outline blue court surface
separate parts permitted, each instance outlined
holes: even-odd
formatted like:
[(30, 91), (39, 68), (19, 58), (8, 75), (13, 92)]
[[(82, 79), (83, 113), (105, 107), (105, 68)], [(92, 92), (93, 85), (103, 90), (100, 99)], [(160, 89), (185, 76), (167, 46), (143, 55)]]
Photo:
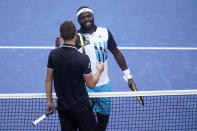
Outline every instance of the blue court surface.
[[(197, 85), (197, 60), (196, 62), (197, 51), (196, 47), (197, 41), (197, 17), (195, 17), (197, 10), (197, 0), (170, 0), (164, 1), (160, 0), (156, 1), (152, 0), (148, 1), (138, 0), (121, 1), (117, 0), (100, 1), (96, 0), (91, 1), (69, 0), (68, 1), (62, 0), (57, 1), (49, 0), (41, 0), (37, 1), (31, 0), (22, 0), (18, 1), (10, 0), (0, 2), (0, 12), (1, 16), (0, 21), (0, 68), (0, 93), (39, 93), (45, 91), (44, 84), (48, 55), (51, 49), (46, 49), (43, 47), (54, 47), (55, 38), (59, 35), (59, 25), (65, 20), (73, 20), (78, 29), (79, 27), (76, 16), (76, 11), (81, 5), (86, 5), (93, 9), (95, 18), (96, 25), (106, 27), (111, 31), (126, 60), (128, 66), (131, 70), (138, 88), (143, 91), (156, 90), (171, 90), (196, 89)], [(109, 73), (112, 85), (112, 91), (129, 91), (127, 85), (122, 78), (123, 74), (110, 52), (108, 52)], [(38, 47), (38, 49), (27, 49), (26, 47)], [(150, 47), (160, 47), (163, 49), (154, 49)], [(170, 49), (170, 47), (175, 47), (179, 49)], [(133, 47), (145, 47), (141, 49)], [(23, 49), (16, 47), (24, 47)]]
[[(59, 1), (51, 0), (5, 0), (0, 1), (0, 60), (0, 94), (19, 93), (45, 93), (45, 80), (48, 55), (51, 49), (54, 48), (56, 36), (59, 36), (59, 25), (65, 20), (72, 20), (78, 29), (79, 27), (76, 16), (76, 11), (79, 7), (84, 5), (92, 8), (97, 26), (106, 27), (111, 31), (117, 44), (125, 58), (128, 66), (132, 73), (135, 82), (136, 82), (138, 90), (143, 91), (176, 90), (182, 90), (197, 89), (197, 16), (197, 1), (195, 0), (133, 0), (127, 0), (123, 1), (119, 0), (57, 0)], [(116, 92), (125, 91), (129, 91), (127, 84), (123, 78), (123, 73), (110, 52), (108, 51), (109, 76), (111, 81), (112, 91)]]

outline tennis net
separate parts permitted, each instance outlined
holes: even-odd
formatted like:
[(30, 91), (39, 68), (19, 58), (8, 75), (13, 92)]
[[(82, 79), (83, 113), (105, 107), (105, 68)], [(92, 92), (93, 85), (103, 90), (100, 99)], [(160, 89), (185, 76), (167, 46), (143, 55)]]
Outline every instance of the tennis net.
[[(102, 98), (109, 98), (111, 102), (109, 109), (110, 117), (107, 129), (109, 131), (197, 131), (197, 90), (175, 90), (171, 91), (149, 91), (127, 92), (119, 92), (97, 93), (90, 93), (89, 95), (91, 99), (103, 101), (106, 100)], [(43, 121), (42, 121), (35, 126), (31, 123), (36, 119), (45, 113), (46, 105), (46, 97), (44, 93), (42, 94), (0, 94), (0, 131), (56, 131), (60, 130), (60, 124), (58, 118), (58, 113), (54, 114), (48, 117)], [(144, 102), (144, 105), (140, 104), (136, 96), (141, 96)], [(55, 93), (53, 94), (55, 101), (56, 101)]]

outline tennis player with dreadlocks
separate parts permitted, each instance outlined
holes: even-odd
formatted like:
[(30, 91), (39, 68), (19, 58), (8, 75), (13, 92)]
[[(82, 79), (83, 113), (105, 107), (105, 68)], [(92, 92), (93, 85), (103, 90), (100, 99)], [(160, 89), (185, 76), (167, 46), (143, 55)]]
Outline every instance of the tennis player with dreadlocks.
[[(77, 14), (78, 21), (81, 27), (78, 31), (78, 37), (76, 42), (76, 46), (80, 52), (84, 53), (88, 55), (92, 64), (91, 66), (92, 72), (94, 75), (96, 72), (96, 61), (102, 61), (104, 64), (105, 68), (102, 74), (101, 75), (100, 79), (94, 88), (92, 89), (87, 88), (88, 93), (89, 92), (110, 92), (111, 90), (110, 81), (108, 76), (107, 59), (107, 49), (112, 53), (115, 59), (123, 72), (125, 76), (128, 80), (128, 84), (134, 84), (135, 86), (135, 82), (132, 80), (132, 76), (129, 69), (126, 64), (124, 57), (120, 51), (117, 47), (117, 45), (113, 37), (111, 32), (106, 28), (99, 27), (94, 24), (94, 20), (93, 11), (89, 7), (83, 6), (77, 10)], [(96, 131), (105, 131), (107, 127), (107, 125), (109, 118), (110, 109), (111, 107), (109, 98), (100, 98), (93, 102), (94, 107), (94, 111), (95, 111), (97, 116), (97, 120)], [(59, 36), (56, 40), (56, 46), (59, 47), (60, 45), (60, 40)]]

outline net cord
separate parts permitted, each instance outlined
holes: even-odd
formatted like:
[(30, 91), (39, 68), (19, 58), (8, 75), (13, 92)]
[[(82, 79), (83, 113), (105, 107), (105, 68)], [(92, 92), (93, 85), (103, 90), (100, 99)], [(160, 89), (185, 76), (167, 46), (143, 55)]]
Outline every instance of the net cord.
[[(197, 95), (197, 90), (165, 90), (161, 91), (141, 91), (133, 92), (129, 91), (125, 92), (102, 92), (92, 93), (88, 93), (90, 98), (108, 97), (128, 97), (145, 96), (158, 96), (175, 95)], [(44, 93), (19, 93), (15, 94), (0, 94), (0, 99), (6, 99), (29, 98), (46, 98), (46, 94)], [(53, 98), (57, 98), (55, 93), (53, 93)]]

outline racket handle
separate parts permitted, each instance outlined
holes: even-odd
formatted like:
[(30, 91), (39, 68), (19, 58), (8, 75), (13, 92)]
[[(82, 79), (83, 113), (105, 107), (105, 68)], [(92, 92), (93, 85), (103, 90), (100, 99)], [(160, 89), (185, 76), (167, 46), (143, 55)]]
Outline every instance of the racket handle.
[[(137, 88), (131, 84), (130, 86), (129, 84), (131, 91), (132, 89), (135, 93), (137, 90)], [(144, 105), (143, 99), (139, 96), (137, 96), (137, 98), (142, 105)], [(126, 76), (123, 76), (124, 80), (127, 82), (128, 82), (128, 78), (127, 80)]]
[[(131, 90), (136, 91), (137, 91), (137, 88), (135, 87), (131, 84), (132, 85), (129, 85)], [(123, 76), (124, 80), (127, 82), (128, 82), (128, 78), (127, 80), (126, 76)]]
[(36, 125), (44, 119), (46, 118), (46, 115), (44, 115), (40, 117), (32, 123), (34, 124), (35, 125)]

